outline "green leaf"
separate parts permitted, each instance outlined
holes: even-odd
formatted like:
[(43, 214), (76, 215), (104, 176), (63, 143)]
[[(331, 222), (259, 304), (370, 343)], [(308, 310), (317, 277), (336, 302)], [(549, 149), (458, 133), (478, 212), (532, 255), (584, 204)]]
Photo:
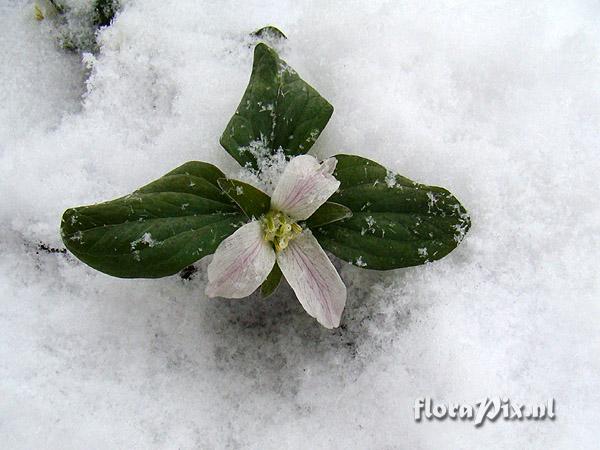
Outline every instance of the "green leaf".
[(320, 227), (312, 231), (324, 248), (340, 258), (361, 267), (379, 270), (385, 270), (417, 265), (440, 259), (452, 251), (461, 241), (470, 227), (470, 219), (465, 209), (455, 197), (445, 189), (416, 183), (404, 177), (392, 173), (377, 163), (361, 157), (350, 155), (335, 155), (338, 162), (334, 175), (341, 183), (340, 189), (329, 199), (351, 209), (354, 214), (351, 218)]
[(312, 229), (352, 217), (352, 211), (348, 208), (340, 204), (332, 202), (325, 202), (322, 206), (318, 208), (312, 216), (307, 219), (306, 224), (309, 229)]
[(287, 39), (287, 36), (280, 30), (276, 27), (270, 25), (261, 28), (251, 33), (251, 35), (259, 38), (276, 39)]
[(119, 8), (119, 0), (95, 0), (94, 5), (94, 10), (93, 21), (96, 26), (101, 27), (110, 25)]
[(249, 219), (258, 218), (269, 211), (270, 205), (270, 197), (264, 192), (253, 186), (238, 180), (222, 178), (217, 181), (224, 193), (228, 195), (241, 209)]
[(282, 273), (277, 263), (276, 262), (272, 270), (265, 281), (261, 284), (261, 297), (266, 298), (273, 294), (279, 286), (282, 279)]
[(55, 9), (58, 14), (64, 14), (65, 12), (65, 7), (61, 4), (56, 1), (58, 0), (49, 0), (49, 2)]
[(134, 277), (153, 278), (174, 274), (205, 256), (213, 253), (221, 241), (235, 231), (246, 220), (237, 207), (220, 189), (217, 180), (225, 175), (217, 168), (207, 163), (188, 162), (155, 181), (124, 197), (103, 203), (69, 209), (62, 215), (61, 234), (66, 247), (78, 258), (95, 269), (114, 276), (128, 278)]
[(333, 107), (313, 88), (300, 78), (296, 72), (284, 61), (280, 59), (275, 51), (262, 42), (255, 46), (253, 67), (249, 84), (235, 113), (229, 122), (220, 140), (221, 145), (243, 166), (249, 165), (257, 170), (257, 155), (272, 154), (281, 148), (287, 157), (306, 153), (312, 146), (326, 125), (333, 112)]

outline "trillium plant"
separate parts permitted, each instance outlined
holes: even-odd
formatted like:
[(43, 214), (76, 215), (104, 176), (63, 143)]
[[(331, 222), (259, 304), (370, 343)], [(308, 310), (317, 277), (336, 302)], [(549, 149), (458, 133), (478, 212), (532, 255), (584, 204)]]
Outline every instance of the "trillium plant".
[[(244, 298), (259, 289), (265, 298), (275, 291), (284, 277), (306, 311), (327, 329), (339, 326), (346, 301), (346, 288), (325, 251), (360, 268), (387, 270), (423, 264), (445, 257), (461, 242), (470, 225), (469, 216), (458, 200), (445, 189), (417, 183), (388, 170), (376, 162), (354, 155), (338, 154), (321, 162), (307, 154), (333, 114), (333, 107), (268, 46), (261, 42), (255, 46), (252, 74), (242, 100), (220, 139), (221, 146), (242, 165), (237, 178), (229, 178), (215, 166), (204, 162), (188, 162), (130, 194), (108, 202), (68, 209), (62, 217), (61, 230), (64, 243), (75, 256), (90, 266), (109, 275), (127, 278), (154, 278), (173, 275), (207, 255), (215, 253), (209, 266), (206, 293), (209, 297)], [(256, 33), (285, 38), (276, 28), (268, 27)]]
[[(270, 200), (265, 199), (265, 205), (270, 204), (268, 212), (242, 226), (220, 244), (208, 269), (208, 284), (206, 292), (210, 296), (238, 298), (247, 296), (256, 290), (266, 279), (277, 265), (273, 276), (277, 284), (283, 273), (307, 312), (327, 328), (338, 327), (346, 299), (346, 289), (335, 268), (309, 228), (298, 223), (313, 216), (316, 212), (339, 187), (341, 183), (332, 176), (337, 161), (332, 157), (320, 164), (313, 156), (300, 155), (292, 158), (282, 174)], [(342, 214), (348, 216), (344, 207), (340, 206)]]

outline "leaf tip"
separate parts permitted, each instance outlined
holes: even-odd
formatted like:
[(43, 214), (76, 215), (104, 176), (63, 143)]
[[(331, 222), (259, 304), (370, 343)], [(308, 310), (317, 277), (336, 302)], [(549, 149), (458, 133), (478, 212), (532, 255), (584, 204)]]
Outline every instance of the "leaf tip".
[(260, 38), (275, 39), (287, 39), (287, 36), (280, 30), (276, 27), (271, 25), (266, 26), (261, 28), (251, 33), (251, 37), (252, 36)]

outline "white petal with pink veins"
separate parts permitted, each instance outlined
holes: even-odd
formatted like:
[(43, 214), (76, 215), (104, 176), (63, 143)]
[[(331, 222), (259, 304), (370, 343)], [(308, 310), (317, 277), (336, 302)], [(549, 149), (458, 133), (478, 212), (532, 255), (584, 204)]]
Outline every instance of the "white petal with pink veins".
[(319, 323), (328, 328), (334, 328), (339, 326), (341, 315), (345, 306), (346, 298), (346, 288), (335, 268), (315, 238), (310, 230), (306, 230), (299, 236), (290, 242), (286, 249), (277, 254), (277, 260), (283, 274), (294, 291), (300, 302), (308, 314), (316, 318)]
[(243, 226), (230, 236), (221, 242), (216, 251), (212, 261), (208, 267), (208, 284), (205, 293), (210, 297), (220, 296), (230, 298), (240, 298), (248, 296), (258, 288), (266, 278), (273, 267), (276, 259), (275, 253), (270, 243), (264, 240), (261, 224), (256, 220)]
[(337, 163), (336, 158), (330, 158), (319, 164), (317, 159), (309, 155), (300, 155), (292, 159), (285, 169), (273, 193), (271, 201), (271, 208), (285, 213), (296, 220), (304, 220), (311, 216), (338, 188), (340, 184), (332, 174)]

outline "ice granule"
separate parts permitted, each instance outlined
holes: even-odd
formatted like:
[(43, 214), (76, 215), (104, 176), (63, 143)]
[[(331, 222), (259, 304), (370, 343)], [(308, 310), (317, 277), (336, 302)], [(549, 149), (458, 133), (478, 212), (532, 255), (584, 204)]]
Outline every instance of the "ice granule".
[(390, 188), (392, 188), (396, 186), (397, 184), (396, 174), (393, 172), (388, 170), (386, 174), (385, 181), (386, 185)]
[(367, 267), (367, 265), (363, 260), (363, 258), (361, 254), (354, 262), (354, 266), (355, 265), (362, 268)]
[(155, 240), (154, 240), (151, 234), (152, 233), (145, 232), (140, 238), (135, 240), (131, 242), (131, 249), (133, 250), (137, 250), (139, 246), (140, 247), (142, 246), (153, 247), (161, 243)]

